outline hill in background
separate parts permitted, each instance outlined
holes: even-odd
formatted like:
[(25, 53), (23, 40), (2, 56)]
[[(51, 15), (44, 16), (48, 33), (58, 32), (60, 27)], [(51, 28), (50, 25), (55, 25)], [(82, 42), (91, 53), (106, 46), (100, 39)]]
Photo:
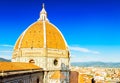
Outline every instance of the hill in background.
[(120, 68), (120, 62), (112, 63), (114, 62), (74, 62), (70, 64), (73, 66), (86, 67), (98, 67), (111, 68)]
[(0, 58), (0, 62), (10, 62), (12, 61), (7, 59), (1, 58)]

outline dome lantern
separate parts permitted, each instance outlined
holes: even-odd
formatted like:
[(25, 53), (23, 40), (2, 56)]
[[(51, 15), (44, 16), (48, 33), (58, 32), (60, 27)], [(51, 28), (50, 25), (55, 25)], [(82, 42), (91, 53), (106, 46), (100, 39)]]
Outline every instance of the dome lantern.
[(47, 17), (47, 11), (46, 13), (44, 2), (42, 5), (42, 9), (40, 13), (40, 16), (38, 20), (43, 21), (49, 21)]

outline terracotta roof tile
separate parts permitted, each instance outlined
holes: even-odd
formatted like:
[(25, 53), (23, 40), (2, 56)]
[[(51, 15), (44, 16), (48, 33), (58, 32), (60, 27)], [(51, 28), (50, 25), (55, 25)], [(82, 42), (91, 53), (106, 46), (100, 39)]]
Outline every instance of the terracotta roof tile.
[[(15, 45), (14, 50), (17, 50), (19, 45), (20, 45), (20, 48), (32, 48), (30, 47), (37, 48), (43, 48), (44, 44), (44, 34), (43, 23), (42, 21), (38, 21), (36, 22), (29, 27), (28, 28), (18, 39)], [(66, 50), (67, 48), (67, 46), (66, 46), (64, 38), (63, 39), (62, 35), (59, 31), (58, 29), (57, 31), (57, 27), (56, 27), (50, 23), (49, 22), (45, 22), (46, 30), (46, 38), (47, 42), (46, 43), (48, 48), (52, 48)], [(23, 42), (20, 42), (21, 41)]]
[(19, 62), (0, 62), (0, 71), (9, 71), (22, 70), (26, 70), (35, 69), (39, 69), (41, 68), (31, 63), (27, 63)]
[(49, 78), (54, 79), (65, 79), (66, 77), (59, 71), (55, 71), (51, 77)]

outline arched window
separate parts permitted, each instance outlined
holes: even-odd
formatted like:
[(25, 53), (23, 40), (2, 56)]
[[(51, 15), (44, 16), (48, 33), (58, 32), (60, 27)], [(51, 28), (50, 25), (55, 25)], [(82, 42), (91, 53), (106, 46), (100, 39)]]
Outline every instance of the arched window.
[(34, 63), (36, 62), (32, 59), (28, 62), (30, 63)]

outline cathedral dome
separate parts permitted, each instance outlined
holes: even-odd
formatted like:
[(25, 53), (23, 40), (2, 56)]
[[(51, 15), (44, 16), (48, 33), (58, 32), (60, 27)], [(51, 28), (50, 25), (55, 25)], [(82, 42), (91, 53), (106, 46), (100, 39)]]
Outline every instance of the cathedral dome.
[[(20, 36), (16, 42), (12, 56), (12, 62), (21, 62), (30, 63), (34, 64), (43, 69), (44, 73), (45, 71), (44, 77), (48, 78), (43, 80), (45, 81), (43, 82), (48, 83), (53, 83), (54, 76), (58, 74), (63, 74), (63, 77), (58, 76), (57, 79), (59, 79), (61, 82), (61, 78), (64, 78), (64, 80), (69, 81), (69, 72), (70, 62), (69, 64), (70, 58), (70, 52), (67, 44), (62, 34), (56, 26), (51, 23), (50, 22), (47, 17), (47, 13), (43, 4), (43, 7), (40, 13), (40, 17), (37, 21), (32, 24), (24, 31), (23, 32)], [(68, 82), (63, 82), (66, 83), (70, 83)], [(52, 75), (53, 77), (53, 78), (51, 77)], [(47, 74), (46, 72), (47, 70)], [(59, 71), (61, 72), (58, 72)]]
[(14, 50), (17, 50), (23, 48), (45, 48), (43, 47), (47, 48), (51, 48), (56, 49), (66, 50), (68, 49), (67, 46), (66, 42), (62, 34), (58, 29), (58, 28), (51, 23), (49, 21), (47, 18), (47, 13), (44, 8), (44, 5), (43, 8), (41, 12), (40, 13), (40, 17), (37, 22), (36, 22), (32, 24), (21, 34), (16, 43), (14, 47)]

